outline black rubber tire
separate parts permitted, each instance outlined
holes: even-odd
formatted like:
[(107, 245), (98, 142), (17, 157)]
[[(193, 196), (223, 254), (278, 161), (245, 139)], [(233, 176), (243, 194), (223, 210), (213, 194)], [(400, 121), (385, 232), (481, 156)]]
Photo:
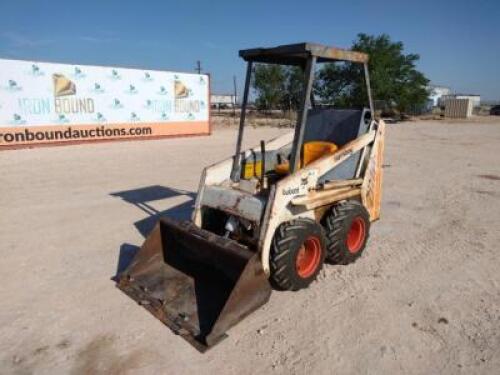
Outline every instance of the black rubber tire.
[[(313, 220), (307, 219), (297, 219), (292, 221), (281, 224), (276, 231), (271, 247), (270, 256), (270, 281), (274, 288), (281, 290), (292, 290), (294, 291), (308, 287), (311, 282), (315, 280), (323, 265), (326, 254), (326, 241), (323, 228)], [(320, 248), (319, 262), (316, 268), (312, 274), (305, 278), (299, 275), (296, 265), (297, 257), (301, 247), (311, 235), (319, 240)]]
[[(327, 213), (322, 221), (326, 233), (327, 249), (326, 262), (333, 264), (341, 264), (345, 265), (353, 262), (360, 257), (364, 250), (369, 236), (370, 223), (369, 214), (363, 205), (358, 201), (350, 200), (339, 203), (333, 206), (329, 212)], [(358, 251), (354, 253), (350, 251), (347, 245), (347, 234), (353, 222), (356, 218), (361, 218), (365, 224), (364, 238)]]

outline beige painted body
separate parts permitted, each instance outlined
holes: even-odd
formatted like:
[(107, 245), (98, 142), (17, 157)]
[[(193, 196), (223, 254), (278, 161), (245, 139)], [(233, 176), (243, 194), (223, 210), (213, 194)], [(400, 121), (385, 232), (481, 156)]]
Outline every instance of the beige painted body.
[[(320, 221), (323, 215), (333, 204), (346, 199), (359, 199), (363, 204), (369, 213), (371, 221), (379, 219), (382, 189), (382, 169), (384, 145), (385, 123), (380, 121), (372, 121), (368, 132), (342, 147), (332, 154), (322, 157), (294, 173), (284, 177), (271, 187), (267, 200), (260, 228), (258, 247), (264, 272), (269, 275), (269, 258), (270, 250), (275, 231), (283, 223), (298, 218), (307, 218)], [(239, 186), (231, 182), (230, 175), (233, 158), (228, 158), (216, 164), (206, 168), (202, 174), (192, 219), (195, 224), (200, 227), (202, 219), (201, 210), (204, 192), (207, 186), (218, 186), (238, 190)], [(349, 180), (329, 182), (322, 187), (318, 185), (318, 178), (345, 161), (358, 151), (362, 151), (356, 180)], [(293, 138), (293, 133), (291, 132), (266, 143), (266, 150), (270, 151), (277, 150), (291, 143)], [(253, 152), (257, 152), (261, 149), (257, 147), (245, 152), (246, 157)]]
[[(268, 301), (272, 286), (295, 291), (305, 287), (317, 276), (328, 249), (320, 226), (327, 215), (336, 215), (341, 208), (334, 205), (347, 200), (355, 200), (363, 204), (369, 214), (363, 212), (362, 246), (366, 241), (367, 215), (372, 222), (380, 216), (384, 123), (373, 120), (374, 110), (369, 80), (368, 54), (308, 43), (301, 43), (266, 49), (260, 48), (240, 51), (240, 55), (248, 62), (238, 135), (233, 156), (205, 169), (202, 174), (191, 222), (179, 222), (166, 217), (161, 218), (129, 266), (117, 278), (118, 287), (171, 329), (202, 352), (226, 337), (226, 331)], [(254, 62), (300, 66), (305, 76), (301, 102), (294, 131), (249, 150), (241, 152), (246, 111)], [(340, 111), (315, 106), (313, 88), (316, 63), (347, 61), (363, 64), (369, 108)], [(308, 256), (306, 246), (309, 242), (314, 243), (309, 250), (311, 264), (304, 268), (302, 263)], [(305, 236), (299, 249), (279, 248), (297, 245), (300, 236)], [(288, 266), (290, 274), (300, 279), (293, 283), (285, 275)], [(270, 266), (270, 254), (273, 245), (273, 270)], [(349, 232), (345, 239), (347, 247), (351, 236)], [(286, 262), (276, 270), (276, 262)], [(335, 234), (336, 227), (328, 234)]]

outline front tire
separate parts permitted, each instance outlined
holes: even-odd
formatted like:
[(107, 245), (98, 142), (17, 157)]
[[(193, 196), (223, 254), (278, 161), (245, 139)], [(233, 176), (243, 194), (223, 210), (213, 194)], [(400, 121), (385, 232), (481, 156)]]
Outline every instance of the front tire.
[(282, 290), (297, 290), (305, 288), (316, 278), (323, 265), (326, 254), (326, 242), (322, 227), (310, 219), (297, 219), (280, 225), (275, 234), (271, 248), (270, 257), (271, 284), (276, 288)]
[(370, 223), (369, 214), (363, 205), (359, 201), (350, 200), (334, 205), (323, 221), (326, 232), (327, 244), (327, 254), (326, 258), (329, 263), (336, 264), (348, 264), (354, 262), (362, 253), (366, 245), (369, 235)]

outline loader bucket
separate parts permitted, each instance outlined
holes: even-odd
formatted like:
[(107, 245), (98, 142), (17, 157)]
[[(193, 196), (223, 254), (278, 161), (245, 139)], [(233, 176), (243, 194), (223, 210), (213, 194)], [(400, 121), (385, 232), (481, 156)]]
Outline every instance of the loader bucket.
[(178, 222), (168, 218), (162, 218), (156, 225), (131, 263), (117, 278), (117, 287), (145, 308), (175, 333), (180, 335), (200, 351), (204, 351), (226, 337), (226, 331), (249, 314), (267, 302), (270, 296), (271, 288), (261, 265), (259, 255), (240, 244), (199, 228), (190, 222)]

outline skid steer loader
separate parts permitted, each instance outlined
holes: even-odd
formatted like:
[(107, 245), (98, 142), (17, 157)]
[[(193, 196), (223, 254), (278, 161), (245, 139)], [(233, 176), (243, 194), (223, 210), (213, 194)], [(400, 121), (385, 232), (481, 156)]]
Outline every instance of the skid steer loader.
[[(238, 53), (247, 63), (246, 79), (235, 155), (205, 169), (202, 175), (191, 222), (179, 222), (167, 217), (161, 218), (126, 270), (117, 276), (117, 286), (175, 332), (202, 352), (226, 337), (226, 331), (268, 301), (272, 289), (297, 290), (307, 287), (317, 276), (325, 261), (336, 264), (347, 264), (359, 257), (365, 247), (371, 222), (379, 218), (382, 178), (382, 163), (384, 144), (384, 122), (375, 120), (366, 54), (308, 43), (243, 50)], [(242, 153), (241, 148), (253, 63), (300, 66), (305, 74), (301, 108), (294, 131)], [(365, 77), (368, 109), (340, 109), (315, 106), (312, 88), (316, 64), (343, 61), (362, 65)]]

